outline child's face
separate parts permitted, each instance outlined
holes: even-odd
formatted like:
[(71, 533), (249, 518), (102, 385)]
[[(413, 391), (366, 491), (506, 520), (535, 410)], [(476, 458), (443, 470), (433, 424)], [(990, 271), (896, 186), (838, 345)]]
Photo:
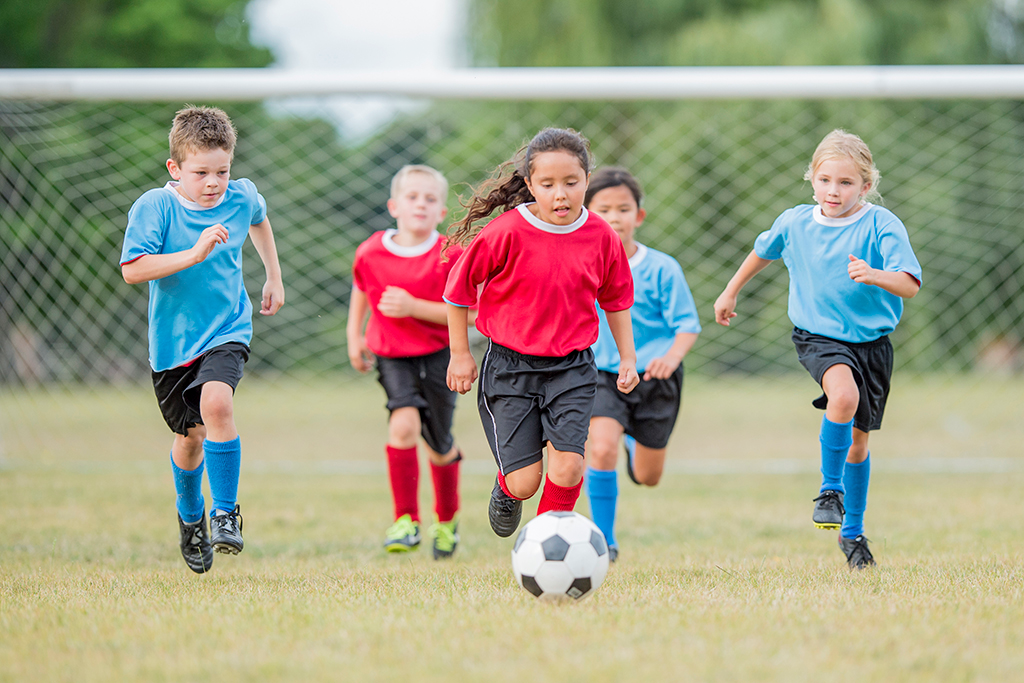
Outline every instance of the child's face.
[(859, 209), (864, 196), (870, 190), (870, 183), (865, 183), (853, 161), (848, 158), (823, 160), (814, 171), (812, 179), (815, 200), (821, 208), (823, 214), (830, 218), (842, 218), (853, 214)]
[(172, 158), (167, 161), (167, 167), (171, 177), (179, 182), (177, 190), (181, 195), (205, 208), (214, 207), (227, 190), (232, 156), (228, 151), (221, 148), (215, 148), (189, 153), (179, 166)]
[(639, 207), (632, 192), (628, 187), (620, 185), (603, 189), (594, 194), (588, 206), (589, 210), (602, 217), (614, 230), (627, 248), (633, 244), (635, 230), (643, 221), (646, 215), (645, 210)]
[(525, 180), (537, 203), (530, 207), (532, 212), (543, 221), (556, 225), (568, 225), (574, 222), (581, 214), (587, 186), (588, 176), (575, 154), (560, 150), (540, 153), (533, 157), (530, 178)]
[(440, 184), (431, 176), (424, 173), (410, 173), (401, 180), (397, 196), (388, 199), (387, 206), (390, 214), (396, 221), (399, 233), (425, 238), (436, 229), (447, 213), (447, 209), (442, 199)]

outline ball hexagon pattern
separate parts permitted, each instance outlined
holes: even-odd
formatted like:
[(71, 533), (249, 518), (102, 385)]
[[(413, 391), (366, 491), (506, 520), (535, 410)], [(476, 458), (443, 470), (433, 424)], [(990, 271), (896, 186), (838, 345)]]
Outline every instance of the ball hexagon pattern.
[(549, 511), (528, 522), (519, 532), (512, 551), (512, 567), (517, 583), (534, 596), (542, 600), (584, 599), (601, 585), (607, 573), (609, 564), (608, 548), (602, 532), (587, 518), (577, 513)]

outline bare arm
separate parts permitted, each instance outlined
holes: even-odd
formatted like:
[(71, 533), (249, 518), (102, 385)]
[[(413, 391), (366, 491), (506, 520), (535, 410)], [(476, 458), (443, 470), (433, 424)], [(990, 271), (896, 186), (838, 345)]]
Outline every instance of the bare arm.
[(350, 299), (349, 312), (346, 330), (348, 353), (350, 361), (354, 369), (361, 373), (369, 371), (372, 366), (373, 356), (366, 344), (364, 332), (365, 321), (369, 312), (369, 301), (365, 293), (353, 287)]
[(274, 315), (284, 304), (285, 296), (280, 265), (274, 237), (269, 218), (265, 218), (261, 223), (250, 226), (249, 235), (265, 267), (267, 279), (262, 291), (261, 309), (260, 313), (264, 315)]
[(632, 322), (629, 308), (621, 311), (606, 312), (606, 318), (620, 357), (620, 362), (617, 383), (618, 390), (623, 393), (629, 393), (639, 384), (639, 379), (636, 369), (636, 355), (632, 329)]
[(444, 302), (438, 302), (421, 299), (414, 297), (406, 290), (395, 286), (387, 286), (383, 292), (377, 308), (381, 314), (391, 318), (409, 317), (442, 325), (447, 323), (448, 304)]
[(202, 262), (210, 254), (217, 244), (224, 244), (228, 239), (228, 231), (223, 225), (217, 224), (204, 230), (192, 248), (178, 252), (167, 254), (148, 254), (122, 266), (122, 275), (127, 284), (137, 284), (167, 277)]
[(745, 285), (773, 261), (761, 258), (752, 250), (727, 285), (725, 289), (715, 302), (714, 306), (716, 322), (722, 325), (729, 326), (731, 318), (736, 316), (735, 309), (739, 293)]
[(850, 278), (859, 283), (877, 286), (890, 293), (903, 298), (913, 298), (920, 289), (920, 284), (915, 277), (905, 272), (891, 272), (872, 268), (864, 261), (850, 254), (849, 258), (848, 271)]
[(449, 389), (464, 394), (468, 392), (478, 375), (476, 364), (471, 352), (468, 338), (469, 308), (446, 303), (450, 343), (451, 356), (447, 374), (447, 384)]
[(666, 379), (674, 373), (698, 338), (698, 333), (680, 333), (675, 336), (674, 344), (662, 357), (654, 359), (650, 362), (645, 370), (644, 380), (657, 379)]

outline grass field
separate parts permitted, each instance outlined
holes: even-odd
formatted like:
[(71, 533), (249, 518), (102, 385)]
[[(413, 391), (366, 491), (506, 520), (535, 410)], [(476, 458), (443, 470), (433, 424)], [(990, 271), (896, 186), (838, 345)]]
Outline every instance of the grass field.
[[(243, 381), (235, 405), (244, 448), (241, 493), (247, 550), (238, 557), (217, 556), (212, 573), (198, 577), (187, 570), (178, 553), (166, 432), (148, 388), (0, 393), (0, 681), (344, 680), (349, 681), (810, 681), (1015, 681), (1024, 678), (1024, 420), (1024, 381), (955, 378), (905, 380), (890, 402), (885, 428), (871, 438), (875, 464), (866, 527), (880, 567), (855, 574), (847, 571), (834, 534), (815, 530), (808, 519), (817, 485), (816, 431), (821, 414), (811, 408), (811, 380), (690, 380), (663, 484), (642, 491), (620, 476), (620, 559), (596, 595), (580, 604), (542, 605), (512, 583), (509, 540), (495, 538), (486, 523), (486, 504), (494, 474), (471, 399), (461, 399), (456, 427), (465, 455), (461, 548), (451, 563), (434, 563), (427, 547), (408, 557), (386, 557), (379, 546), (391, 512), (382, 452), (385, 430), (382, 392), (371, 381), (340, 378), (336, 384)], [(432, 507), (428, 473), (421, 473), (421, 509)]]

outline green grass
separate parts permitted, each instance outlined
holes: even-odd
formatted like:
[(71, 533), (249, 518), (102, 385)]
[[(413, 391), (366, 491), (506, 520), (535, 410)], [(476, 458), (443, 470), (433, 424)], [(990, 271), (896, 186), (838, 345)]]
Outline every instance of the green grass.
[[(815, 530), (808, 519), (817, 484), (816, 432), (820, 414), (809, 407), (814, 385), (786, 378), (774, 382), (689, 380), (666, 476), (658, 488), (641, 490), (620, 476), (620, 559), (596, 595), (580, 604), (542, 605), (512, 583), (509, 540), (491, 534), (484, 513), (494, 472), (471, 400), (461, 400), (456, 433), (466, 452), (460, 549), (452, 562), (434, 563), (427, 547), (407, 557), (388, 557), (379, 547), (391, 513), (381, 448), (386, 431), (382, 392), (371, 381), (339, 379), (342, 384), (242, 382), (236, 409), (244, 447), (241, 491), (247, 550), (238, 557), (217, 556), (212, 574), (195, 576), (178, 555), (168, 451), (170, 440), (148, 389), (93, 389), (71, 393), (34, 391), (0, 396), (0, 681), (329, 680), (389, 681), (768, 680), (1014, 681), (1024, 672), (1024, 469), (1023, 382), (956, 378), (907, 380), (891, 399), (885, 429), (873, 436), (874, 468), (867, 527), (880, 568), (855, 574), (846, 570), (834, 534)], [(420, 504), (426, 513), (432, 504), (429, 476), (423, 467)]]

